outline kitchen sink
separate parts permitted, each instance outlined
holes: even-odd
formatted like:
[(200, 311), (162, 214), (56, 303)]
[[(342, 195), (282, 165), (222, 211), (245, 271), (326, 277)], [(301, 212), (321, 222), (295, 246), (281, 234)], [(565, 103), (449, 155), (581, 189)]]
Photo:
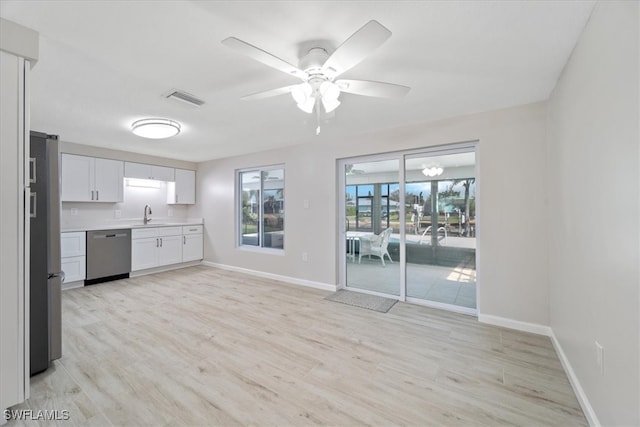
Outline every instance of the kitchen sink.
[(130, 226), (132, 228), (145, 228), (150, 227), (161, 226), (170, 225), (169, 223), (161, 222), (149, 222), (148, 224), (136, 223), (138, 222), (134, 223), (131, 223)]

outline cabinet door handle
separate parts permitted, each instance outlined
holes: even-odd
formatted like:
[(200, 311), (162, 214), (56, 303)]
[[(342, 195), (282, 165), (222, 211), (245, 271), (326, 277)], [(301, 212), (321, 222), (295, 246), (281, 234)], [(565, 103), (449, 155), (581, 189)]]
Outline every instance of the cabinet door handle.
[(91, 199), (93, 202), (94, 198), (94, 190), (91, 190)]
[(183, 244), (186, 245), (186, 236), (183, 236)]
[(156, 242), (156, 247), (159, 247), (159, 240), (157, 237)]
[(178, 195), (176, 192), (175, 199), (175, 203), (178, 203)]
[(99, 192), (100, 191), (96, 190), (96, 200), (99, 200)]
[(163, 241), (161, 237), (160, 239), (160, 247), (164, 246), (163, 245)]

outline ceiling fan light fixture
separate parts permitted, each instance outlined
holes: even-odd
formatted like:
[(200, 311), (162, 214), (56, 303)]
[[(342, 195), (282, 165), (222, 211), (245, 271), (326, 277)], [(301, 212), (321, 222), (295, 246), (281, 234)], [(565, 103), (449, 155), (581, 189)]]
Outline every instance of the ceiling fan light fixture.
[(423, 175), (427, 176), (428, 177), (433, 177), (442, 175), (443, 171), (444, 171), (442, 167), (430, 167), (432, 168), (427, 167), (422, 170)]
[(341, 93), (339, 87), (335, 84), (329, 81), (324, 81), (320, 86), (319, 91), (323, 99), (326, 99), (330, 101), (336, 101)]
[(315, 104), (315, 98), (311, 97), (308, 97), (305, 102), (297, 104), (298, 108), (305, 112), (306, 113), (311, 114), (313, 111)]
[(323, 97), (322, 98), (322, 103), (324, 107), (326, 113), (329, 113), (336, 109), (341, 103), (338, 99), (331, 99)]
[(291, 94), (293, 98), (298, 105), (307, 103), (312, 93), (312, 88), (310, 84), (305, 82), (295, 86), (291, 90)]
[(132, 123), (131, 130), (135, 135), (146, 138), (153, 139), (165, 139), (179, 134), (181, 130), (181, 125), (177, 122), (168, 119), (154, 118), (149, 119), (144, 119), (136, 121)]

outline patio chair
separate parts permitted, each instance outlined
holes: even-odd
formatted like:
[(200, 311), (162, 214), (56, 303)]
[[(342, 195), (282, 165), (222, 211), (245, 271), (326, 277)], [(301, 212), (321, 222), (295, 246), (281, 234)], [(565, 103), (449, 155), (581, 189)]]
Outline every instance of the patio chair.
[(359, 258), (358, 262), (360, 263), (363, 255), (369, 255), (369, 259), (371, 255), (380, 257), (383, 266), (385, 266), (384, 256), (386, 255), (391, 263), (393, 262), (388, 251), (388, 247), (390, 236), (392, 232), (392, 228), (387, 228), (382, 233), (368, 237), (360, 237), (360, 245)]

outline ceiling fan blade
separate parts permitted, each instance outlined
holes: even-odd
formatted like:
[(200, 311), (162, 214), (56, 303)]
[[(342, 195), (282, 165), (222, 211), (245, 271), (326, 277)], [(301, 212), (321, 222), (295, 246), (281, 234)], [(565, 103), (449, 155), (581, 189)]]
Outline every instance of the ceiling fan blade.
[(304, 80), (309, 77), (306, 73), (293, 65), (259, 48), (234, 37), (229, 37), (221, 42), (222, 44), (256, 60), (266, 65), (281, 71), (287, 74), (292, 75)]
[(341, 92), (374, 97), (389, 98), (397, 98), (405, 96), (410, 91), (410, 87), (389, 83), (372, 81), (358, 80), (349, 80), (341, 79), (334, 82), (340, 88)]
[(259, 92), (241, 97), (242, 100), (257, 100), (277, 96), (285, 94), (290, 93), (293, 87), (298, 85), (291, 85), (287, 86), (269, 90)]
[(358, 64), (367, 56), (386, 41), (391, 36), (392, 32), (375, 20), (371, 20), (353, 34), (335, 50), (323, 65), (323, 72), (334, 77), (343, 73)]

